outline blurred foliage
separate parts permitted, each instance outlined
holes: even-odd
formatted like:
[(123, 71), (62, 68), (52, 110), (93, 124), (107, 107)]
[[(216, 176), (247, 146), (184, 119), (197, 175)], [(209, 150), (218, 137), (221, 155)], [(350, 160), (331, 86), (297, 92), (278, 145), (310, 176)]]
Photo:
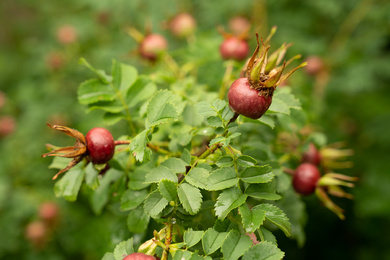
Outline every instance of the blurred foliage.
[[(264, 36), (272, 25), (278, 25), (278, 33), (274, 37), (276, 45), (285, 41), (294, 41), (291, 53), (301, 53), (304, 58), (315, 55), (322, 58), (328, 69), (327, 75), (311, 76), (299, 71), (289, 82), (294, 93), (299, 96), (313, 126), (324, 132), (330, 143), (343, 140), (355, 151), (354, 168), (343, 171), (348, 174), (359, 176), (360, 181), (352, 192), (356, 198), (352, 201), (339, 201), (346, 212), (347, 219), (343, 222), (319, 205), (318, 201), (310, 197), (304, 199), (308, 213), (306, 230), (307, 242), (302, 248), (298, 248), (295, 241), (279, 236), (279, 247), (286, 252), (286, 259), (389, 259), (390, 255), (386, 234), (390, 233), (390, 192), (389, 157), (390, 138), (387, 132), (390, 128), (390, 62), (390, 2), (377, 0), (259, 1), (244, 0), (235, 2), (221, 1), (138, 0), (128, 1), (81, 0), (59, 1), (2, 0), (0, 4), (0, 47), (0, 90), (6, 95), (6, 102), (0, 109), (0, 116), (9, 115), (16, 119), (16, 127), (14, 133), (0, 138), (0, 259), (99, 259), (107, 251), (112, 251), (114, 245), (127, 237), (128, 233), (120, 224), (110, 222), (110, 209), (96, 218), (85, 195), (76, 202), (70, 203), (54, 197), (52, 176), (53, 171), (47, 169), (49, 161), (39, 158), (45, 151), (45, 143), (65, 144), (69, 139), (50, 130), (45, 124), (49, 122), (71, 126), (85, 133), (93, 126), (99, 126), (101, 113), (97, 111), (86, 113), (77, 102), (77, 86), (90, 76), (90, 72), (78, 65), (78, 59), (83, 56), (96, 67), (109, 71), (112, 58), (136, 66), (145, 71), (155, 72), (159, 69), (137, 58), (137, 42), (126, 33), (129, 25), (144, 32), (147, 27), (168, 37), (172, 56), (185, 60), (178, 47), (182, 42), (169, 34), (162, 24), (181, 10), (191, 12), (198, 22), (197, 35), (204, 48), (192, 50), (199, 58), (201, 81), (215, 91), (224, 70), (217, 48), (222, 39), (215, 27), (221, 25), (226, 27), (230, 17), (241, 15), (250, 18), (254, 26), (252, 31)], [(60, 206), (60, 220), (51, 234), (49, 245), (42, 249), (36, 248), (25, 239), (25, 227), (32, 221), (38, 219), (38, 206), (45, 201), (54, 201)], [(65, 44), (58, 41), (58, 29), (66, 24), (76, 28), (77, 39), (75, 43)], [(117, 127), (112, 130), (114, 137), (121, 134)], [(213, 47), (216, 55), (208, 55)], [(252, 38), (249, 43), (254, 46), (256, 41)]]

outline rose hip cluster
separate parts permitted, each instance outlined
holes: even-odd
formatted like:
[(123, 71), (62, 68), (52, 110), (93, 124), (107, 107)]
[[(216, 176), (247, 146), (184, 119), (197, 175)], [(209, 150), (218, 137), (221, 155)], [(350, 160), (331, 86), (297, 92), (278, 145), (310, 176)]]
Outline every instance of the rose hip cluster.
[[(351, 150), (346, 149), (344, 150), (340, 150), (328, 147), (325, 147), (319, 151), (314, 144), (310, 143), (307, 151), (304, 152), (302, 156), (302, 163), (294, 170), (285, 170), (292, 175), (292, 186), (296, 192), (302, 195), (309, 195), (315, 193), (316, 195), (324, 205), (326, 207), (332, 211), (342, 219), (344, 219), (343, 210), (331, 201), (327, 194), (334, 196), (352, 199), (352, 195), (342, 190), (340, 186), (354, 187), (353, 181), (357, 181), (357, 177), (352, 177), (332, 172), (328, 167), (330, 161), (335, 161), (335, 159), (341, 158), (351, 154)], [(322, 176), (319, 169), (324, 169), (327, 173)], [(340, 166), (345, 166), (350, 164), (346, 162), (343, 164), (337, 164)]]
[[(114, 140), (111, 134), (107, 129), (98, 127), (91, 129), (85, 136), (77, 130), (66, 127), (65, 126), (53, 125), (48, 124), (49, 127), (61, 131), (70, 136), (76, 139), (75, 145), (56, 149), (42, 155), (42, 157), (55, 156), (69, 158), (74, 158), (64, 169), (62, 169), (52, 178), (55, 179), (62, 173), (66, 172), (85, 158), (94, 164), (105, 164), (112, 158), (115, 152), (115, 145), (128, 144), (131, 142), (126, 140), (120, 141), (114, 141)], [(53, 147), (52, 145), (48, 145), (48, 147)]]

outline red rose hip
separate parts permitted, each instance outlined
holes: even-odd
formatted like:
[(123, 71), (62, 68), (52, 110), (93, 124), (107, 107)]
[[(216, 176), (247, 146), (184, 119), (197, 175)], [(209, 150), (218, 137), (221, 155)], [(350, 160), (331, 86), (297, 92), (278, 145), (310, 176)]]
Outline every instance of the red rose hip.
[(150, 255), (147, 255), (143, 253), (133, 253), (129, 255), (128, 255), (124, 258), (122, 259), (125, 260), (156, 260), (156, 258)]
[(319, 152), (315, 145), (312, 143), (310, 143), (308, 147), (308, 150), (303, 153), (302, 158), (302, 162), (306, 162), (311, 163), (315, 165), (319, 165), (321, 161), (321, 157)]
[(139, 49), (139, 51), (142, 57), (151, 61), (155, 61), (159, 56), (162, 52), (166, 51), (168, 47), (168, 44), (166, 40), (162, 35), (158, 34), (148, 34), (143, 40), (140, 44)]
[(106, 128), (94, 128), (89, 131), (86, 136), (86, 140), (89, 160), (94, 164), (103, 164), (109, 161), (113, 156), (115, 152), (115, 143), (112, 135)]
[(318, 182), (321, 177), (320, 173), (317, 167), (314, 165), (310, 163), (302, 163), (297, 167), (293, 176), (292, 183), (294, 188), (297, 193), (304, 195), (308, 195), (313, 194), (315, 190)]
[(232, 110), (236, 113), (245, 116), (249, 118), (256, 119), (260, 118), (268, 109), (271, 104), (272, 100), (272, 94), (267, 97), (263, 95), (259, 95), (259, 90), (252, 88), (247, 78), (240, 78), (233, 82), (230, 88), (228, 93), (229, 105)]
[(220, 46), (220, 53), (222, 57), (222, 58), (226, 60), (231, 59), (239, 61), (243, 60), (248, 56), (249, 52), (249, 47), (248, 43), (244, 40), (237, 37), (229, 37), (224, 40)]

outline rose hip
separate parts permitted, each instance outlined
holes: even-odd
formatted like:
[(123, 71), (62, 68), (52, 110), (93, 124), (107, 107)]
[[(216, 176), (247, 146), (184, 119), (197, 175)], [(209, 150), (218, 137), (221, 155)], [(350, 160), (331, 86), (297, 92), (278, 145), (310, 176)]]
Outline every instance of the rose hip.
[(304, 195), (308, 195), (313, 194), (315, 190), (318, 182), (321, 177), (320, 173), (317, 167), (314, 165), (310, 163), (301, 163), (296, 169), (294, 174), (293, 175), (292, 183), (294, 188), (297, 193)]
[(97, 164), (103, 164), (109, 161), (113, 156), (115, 152), (115, 143), (113, 137), (110, 132), (106, 129), (97, 127), (92, 129), (88, 132), (86, 136), (87, 150), (88, 157), (92, 163)]
[(196, 26), (196, 22), (192, 15), (188, 13), (181, 13), (176, 16), (170, 21), (169, 26), (172, 33), (176, 36), (180, 38), (184, 38), (194, 33)]
[(139, 49), (139, 51), (142, 57), (146, 59), (151, 61), (155, 61), (161, 53), (162, 53), (167, 50), (168, 44), (166, 40), (162, 35), (158, 34), (149, 34), (144, 38), (140, 44)]
[(143, 253), (133, 253), (128, 255), (122, 260), (156, 260), (156, 258), (150, 255), (147, 255)]
[(266, 97), (262, 95), (259, 95), (259, 91), (251, 87), (249, 83), (247, 78), (240, 78), (233, 82), (230, 88), (228, 93), (229, 105), (232, 110), (236, 113), (245, 116), (249, 118), (256, 119), (260, 118), (268, 109), (271, 104), (272, 100), (272, 95)]
[(248, 43), (244, 40), (234, 36), (227, 38), (221, 43), (220, 48), (220, 53), (223, 59), (227, 60), (230, 59), (241, 61), (245, 59), (248, 56), (249, 52), (249, 47)]

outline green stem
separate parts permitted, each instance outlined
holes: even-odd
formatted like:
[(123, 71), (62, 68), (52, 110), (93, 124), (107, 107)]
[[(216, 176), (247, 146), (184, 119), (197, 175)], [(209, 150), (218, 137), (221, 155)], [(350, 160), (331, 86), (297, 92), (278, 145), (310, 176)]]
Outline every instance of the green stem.
[(180, 78), (181, 78), (180, 68), (176, 62), (168, 53), (164, 53), (163, 58), (164, 61), (168, 66), (175, 76), (175, 77)]
[(172, 217), (168, 218), (167, 228), (166, 229), (165, 246), (162, 256), (161, 260), (168, 260), (169, 251), (170, 245), (172, 241), (172, 228), (173, 230)]
[(158, 153), (167, 155), (172, 156), (173, 156), (173, 157), (177, 155), (178, 154), (171, 153), (170, 151), (163, 149), (156, 145), (149, 143), (147, 143), (147, 146), (154, 151)]
[(224, 99), (225, 97), (226, 92), (231, 76), (233, 70), (234, 60), (228, 60), (226, 63), (226, 67), (225, 74), (224, 74), (221, 86), (219, 93), (219, 99)]

